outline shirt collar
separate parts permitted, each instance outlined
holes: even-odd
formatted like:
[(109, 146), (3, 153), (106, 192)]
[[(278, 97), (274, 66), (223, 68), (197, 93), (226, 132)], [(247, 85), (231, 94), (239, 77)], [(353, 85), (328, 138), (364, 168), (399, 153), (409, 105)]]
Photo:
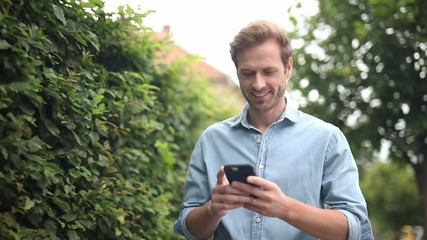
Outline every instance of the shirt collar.
[[(298, 116), (298, 106), (297, 102), (292, 100), (287, 97), (286, 98), (286, 102), (287, 102), (285, 110), (280, 117), (277, 122), (284, 121), (282, 120), (287, 119), (293, 122), (298, 122), (299, 117)], [(246, 103), (241, 113), (237, 116), (236, 117), (231, 124), (232, 128), (241, 124), (243, 126), (247, 128), (254, 128), (249, 124), (248, 119), (249, 103)]]

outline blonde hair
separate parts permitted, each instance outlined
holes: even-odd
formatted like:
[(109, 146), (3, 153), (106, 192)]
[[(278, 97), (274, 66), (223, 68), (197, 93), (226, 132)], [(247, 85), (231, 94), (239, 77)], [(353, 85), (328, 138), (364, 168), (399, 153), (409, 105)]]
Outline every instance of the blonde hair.
[(263, 20), (260, 20), (250, 23), (245, 27), (241, 29), (234, 39), (230, 44), (230, 52), (232, 60), (237, 68), (237, 54), (242, 51), (246, 49), (255, 45), (260, 44), (270, 39), (274, 39), (278, 42), (282, 49), (281, 56), (284, 66), (287, 66), (288, 60), (292, 53), (292, 49), (289, 38), (288, 38), (285, 30), (281, 27), (275, 23)]

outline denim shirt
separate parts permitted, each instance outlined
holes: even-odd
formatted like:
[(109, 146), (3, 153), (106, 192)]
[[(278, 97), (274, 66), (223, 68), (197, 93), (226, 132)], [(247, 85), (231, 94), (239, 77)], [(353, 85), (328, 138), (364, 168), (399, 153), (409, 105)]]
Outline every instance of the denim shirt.
[[(211, 191), (217, 183), (217, 173), (222, 165), (231, 164), (251, 164), (255, 167), (257, 175), (277, 184), (287, 196), (316, 207), (336, 209), (346, 215), (349, 228), (348, 239), (373, 239), (372, 230), (367, 214), (367, 206), (359, 186), (358, 171), (348, 143), (342, 132), (336, 127), (319, 119), (304, 113), (299, 110), (294, 102), (288, 101), (286, 109), (278, 121), (269, 126), (263, 134), (248, 123), (248, 105), (246, 105), (241, 114), (237, 116), (212, 125), (202, 133), (194, 148), (188, 168), (181, 211), (174, 225), (174, 232), (183, 235), (188, 239), (197, 239), (186, 229), (185, 218), (193, 208), (201, 206), (211, 199)], [(244, 240), (267, 239), (315, 239), (314, 237), (294, 227), (281, 219), (264, 216), (244, 208), (232, 209), (223, 217), (214, 234), (214, 239), (225, 240), (229, 239)]]

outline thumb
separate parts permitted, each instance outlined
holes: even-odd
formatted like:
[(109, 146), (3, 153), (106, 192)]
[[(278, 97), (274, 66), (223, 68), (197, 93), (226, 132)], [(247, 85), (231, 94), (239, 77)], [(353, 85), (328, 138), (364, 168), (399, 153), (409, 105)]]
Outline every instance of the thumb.
[(217, 184), (220, 185), (228, 185), (229, 183), (225, 175), (224, 166), (221, 166), (220, 170), (217, 174)]

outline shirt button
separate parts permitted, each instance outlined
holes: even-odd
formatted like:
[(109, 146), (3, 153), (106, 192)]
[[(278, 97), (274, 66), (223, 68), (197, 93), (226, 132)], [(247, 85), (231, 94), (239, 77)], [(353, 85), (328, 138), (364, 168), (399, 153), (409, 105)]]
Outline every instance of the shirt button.
[(258, 217), (254, 220), (258, 223), (262, 222), (260, 221), (262, 220)]
[(259, 166), (260, 169), (263, 169), (264, 167), (263, 163), (262, 165), (261, 163)]
[(261, 139), (258, 138), (256, 141), (258, 145), (259, 144), (261, 143)]

